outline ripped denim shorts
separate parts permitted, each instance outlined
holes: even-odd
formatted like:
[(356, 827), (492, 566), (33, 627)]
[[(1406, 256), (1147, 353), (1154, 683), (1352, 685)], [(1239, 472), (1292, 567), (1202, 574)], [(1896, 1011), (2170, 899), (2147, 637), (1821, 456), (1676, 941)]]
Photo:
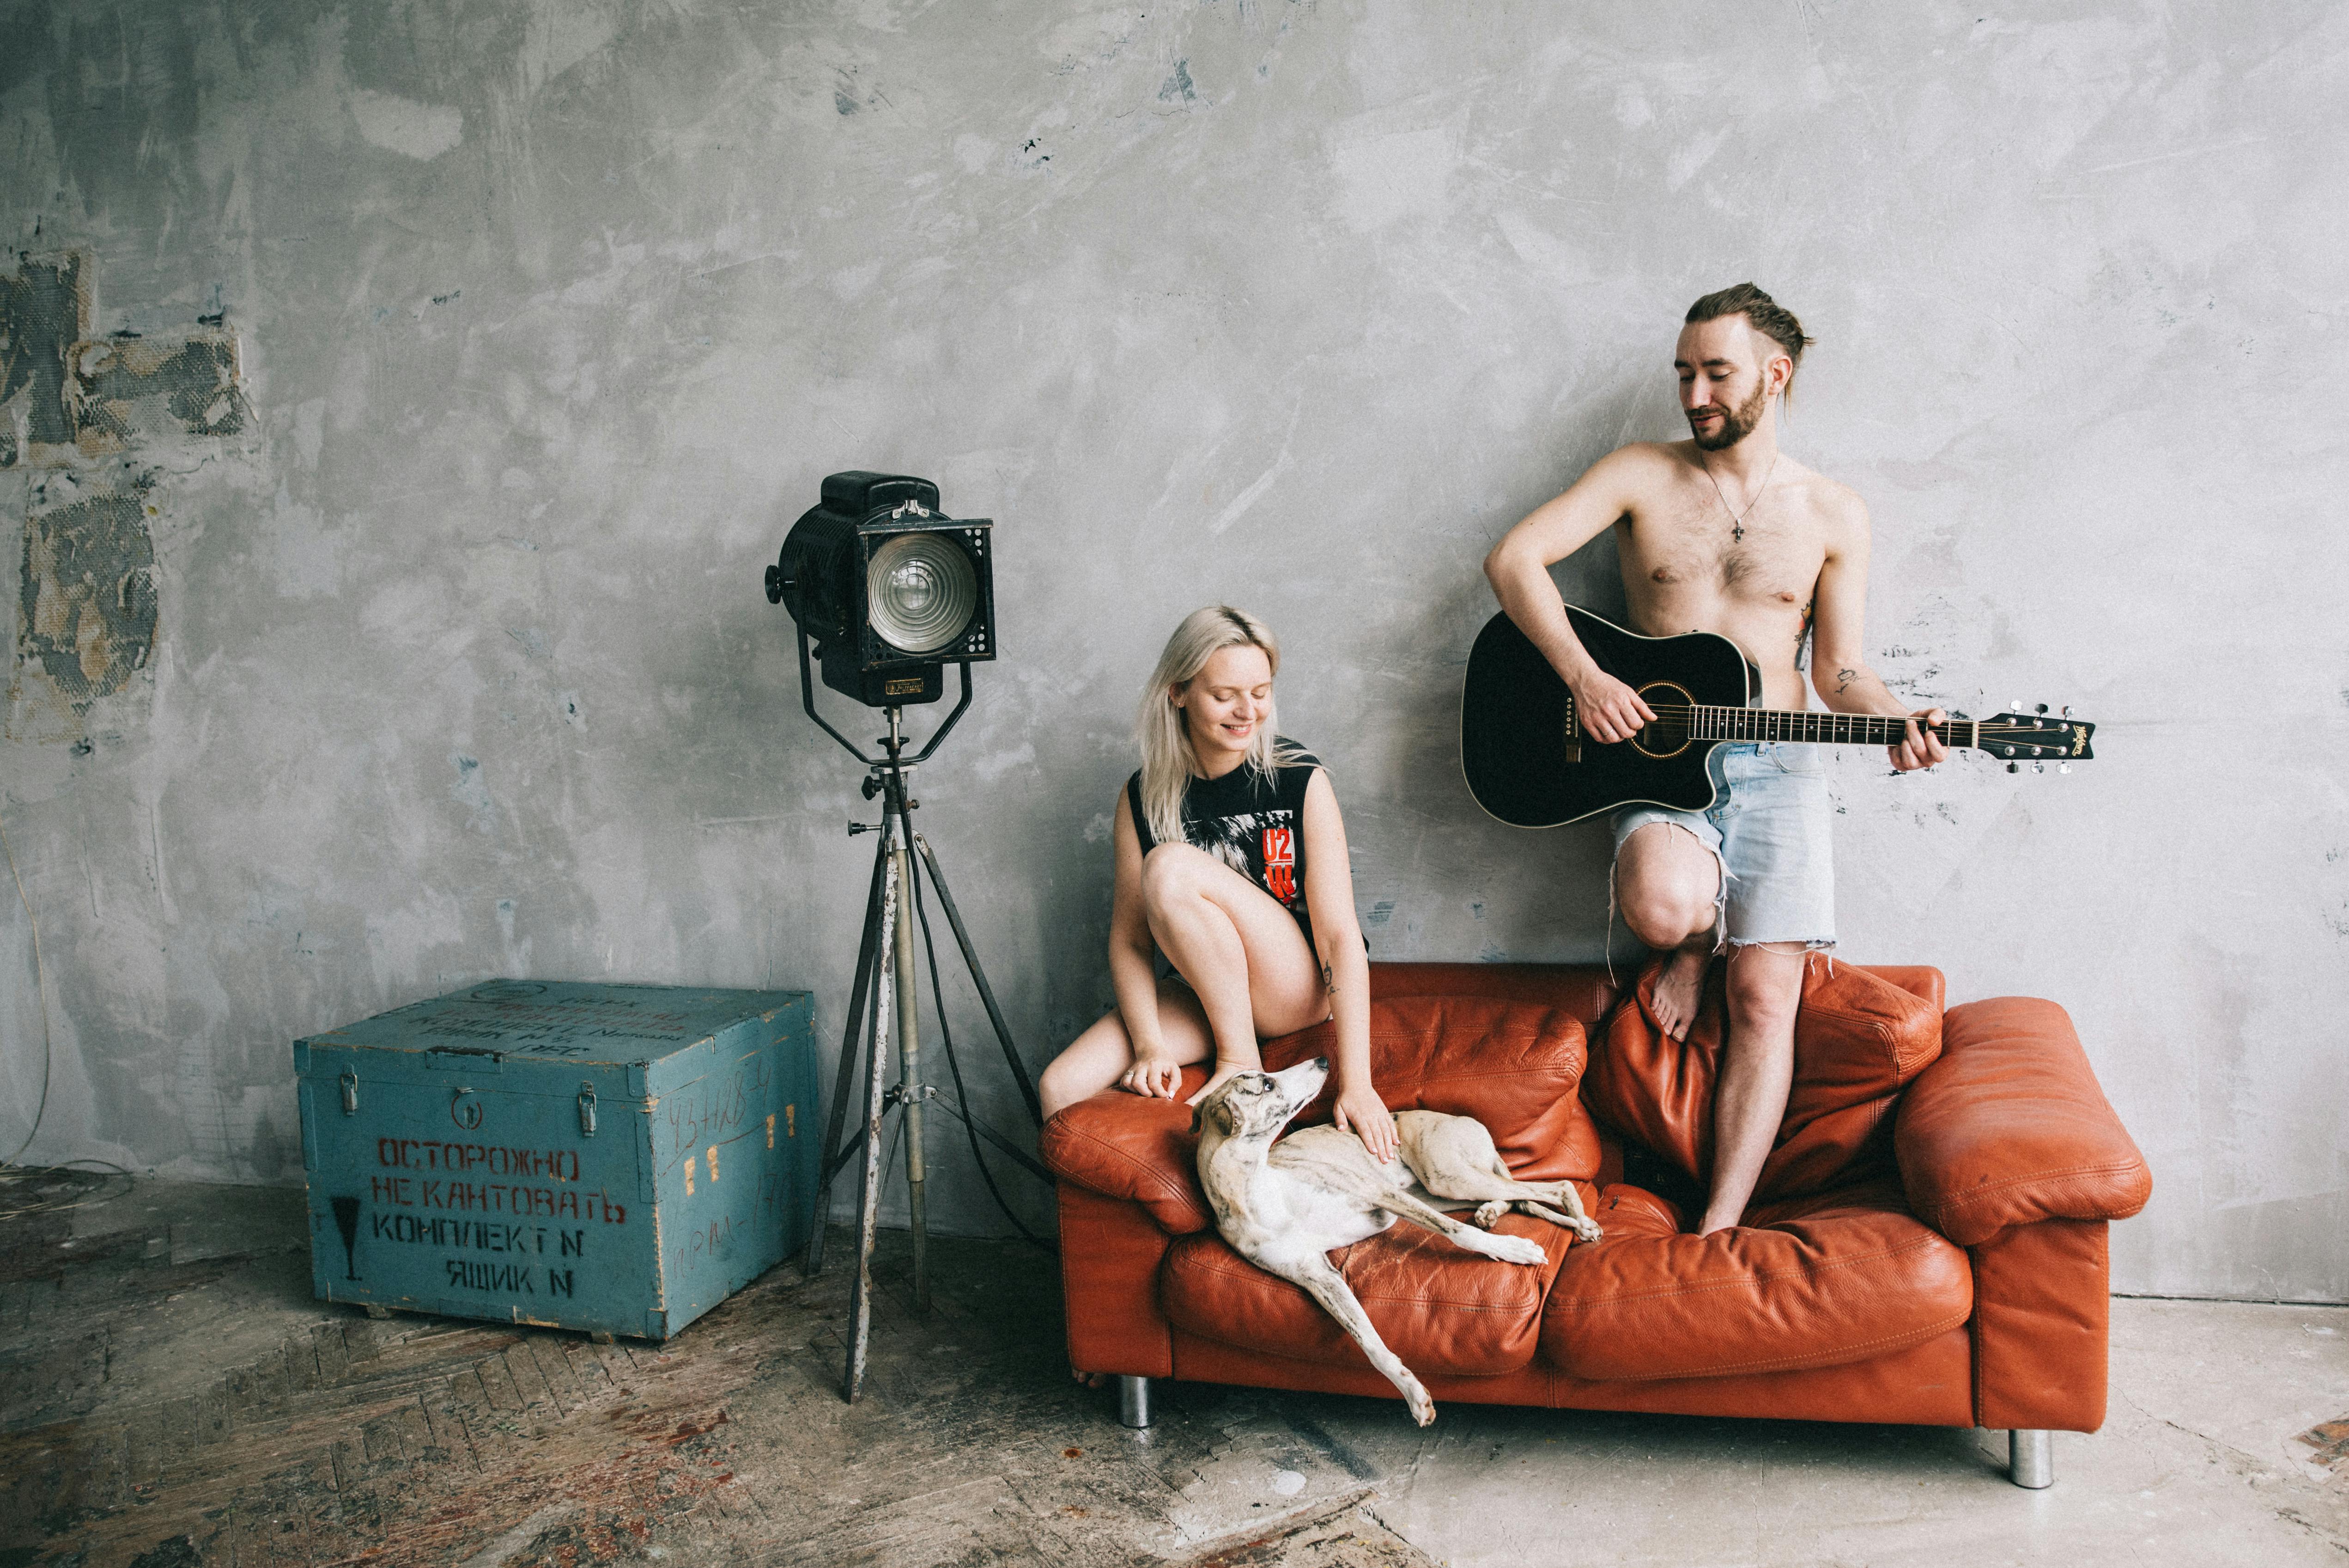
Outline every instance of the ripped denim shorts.
[(1723, 874), (1716, 900), (1715, 947), (1775, 943), (1819, 949), (1835, 945), (1832, 813), (1821, 750), (1811, 746), (1739, 742), (1715, 746), (1707, 765), (1717, 792), (1713, 805), (1698, 813), (1644, 804), (1622, 808), (1610, 820), (1617, 853), (1632, 832), (1652, 822), (1669, 822), (1691, 833), (1713, 852)]

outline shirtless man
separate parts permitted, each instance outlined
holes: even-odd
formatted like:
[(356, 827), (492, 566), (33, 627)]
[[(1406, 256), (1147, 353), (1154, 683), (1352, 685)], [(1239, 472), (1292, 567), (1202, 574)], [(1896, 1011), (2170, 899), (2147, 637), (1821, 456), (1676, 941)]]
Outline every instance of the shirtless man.
[[(1702, 297), (1689, 309), (1674, 357), (1692, 440), (1627, 445), (1598, 461), (1568, 490), (1517, 523), (1488, 554), (1485, 569), (1502, 606), (1573, 689), (1583, 727), (1599, 742), (1623, 741), (1655, 717), (1630, 687), (1598, 668), (1575, 636), (1547, 569), (1612, 526), (1634, 629), (1653, 636), (1707, 630), (1734, 640), (1762, 671), (1764, 707), (1807, 707), (1798, 657), (1806, 632), (1812, 640), (1811, 685), (1829, 710), (1857, 714), (1908, 715), (1862, 656), (1862, 626), (1870, 536), (1866, 507), (1853, 492), (1780, 452), (1776, 413), (1809, 340), (1795, 316), (1750, 283)], [(1703, 813), (1631, 806), (1614, 815), (1616, 898), (1634, 935), (1668, 956), (1654, 992), (1659, 1023), (1685, 1038), (1712, 956), (1727, 948), (1728, 1040), (1716, 1100), (1713, 1183), (1700, 1234), (1738, 1223), (1782, 1121), (1794, 1072), (1794, 1029), (1806, 952), (1834, 945), (1829, 803), (1818, 750), (1802, 746), (1736, 742), (1713, 750), (1714, 806)], [(1943, 722), (1940, 708), (1918, 710), (1889, 758), (1903, 772), (1944, 759), (1945, 745), (1920, 725)]]

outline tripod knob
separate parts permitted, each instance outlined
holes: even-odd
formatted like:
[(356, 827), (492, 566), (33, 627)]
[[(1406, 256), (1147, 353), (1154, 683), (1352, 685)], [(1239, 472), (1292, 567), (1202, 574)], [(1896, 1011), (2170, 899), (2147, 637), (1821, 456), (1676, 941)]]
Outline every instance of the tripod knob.
[(771, 603), (780, 603), (787, 588), (793, 584), (784, 576), (780, 563), (773, 563), (767, 566), (764, 573), (764, 583), (766, 594)]
[(880, 793), (882, 787), (877, 777), (869, 774), (861, 783), (860, 788), (863, 796), (868, 800), (873, 799)]

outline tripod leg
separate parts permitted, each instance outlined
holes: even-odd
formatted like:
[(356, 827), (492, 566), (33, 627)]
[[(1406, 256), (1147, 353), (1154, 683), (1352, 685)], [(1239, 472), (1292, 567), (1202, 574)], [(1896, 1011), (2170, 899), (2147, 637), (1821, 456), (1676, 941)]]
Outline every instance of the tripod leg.
[(915, 1311), (925, 1315), (929, 1308), (925, 1207), (926, 1162), (923, 1136), (924, 1125), (917, 1007), (918, 975), (916, 960), (914, 924), (909, 907), (914, 867), (902, 830), (895, 842), (895, 876), (901, 902), (895, 934), (894, 973), (902, 1076), (903, 1114), (905, 1137)]
[(947, 888), (934, 851), (921, 835), (915, 833), (914, 838), (981, 1000), (1017, 1083), (1038, 1126), (1042, 1122), (1040, 1097), (1020, 1057), (957, 909)]
[[(895, 999), (889, 985), (876, 985), (870, 1038), (864, 1135), (859, 1197), (857, 1270), (852, 1287), (848, 1357), (843, 1387), (844, 1401), (854, 1403), (862, 1389), (870, 1333), (872, 1265), (880, 1197), (886, 1050), (891, 1030), (890, 1010)], [(876, 953), (892, 951), (900, 917), (900, 890), (889, 852), (893, 828), (885, 828), (883, 853), (890, 872), (885, 877), (875, 946)]]
[(869, 989), (872, 985), (883, 895), (884, 872), (889, 854), (885, 832), (878, 848), (869, 889), (858, 957), (821, 1163), (811, 1234), (802, 1257), (803, 1277), (813, 1278), (823, 1267), (826, 1230), (836, 1161), (844, 1130)]

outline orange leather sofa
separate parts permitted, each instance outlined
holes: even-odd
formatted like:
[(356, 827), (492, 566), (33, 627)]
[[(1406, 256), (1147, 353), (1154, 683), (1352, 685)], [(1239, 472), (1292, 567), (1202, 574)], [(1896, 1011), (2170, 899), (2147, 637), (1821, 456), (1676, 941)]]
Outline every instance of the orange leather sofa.
[[(1332, 1254), (1384, 1339), (1438, 1401), (1991, 1428), (2011, 1432), (2015, 1481), (2048, 1484), (2048, 1432), (2100, 1427), (2106, 1400), (2107, 1222), (2137, 1212), (2150, 1192), (2147, 1165), (2104, 1097), (2065, 1013), (2051, 1002), (2010, 996), (1945, 1007), (1939, 971), (1833, 965), (1821, 955), (1807, 969), (1789, 1113), (1743, 1226), (1705, 1238), (1682, 1233), (1708, 1176), (1710, 1111), (1723, 1025), (1717, 985), (1685, 1043), (1661, 1035), (1645, 1004), (1653, 970), (1620, 1002), (1599, 965), (1373, 965), (1372, 1073), (1387, 1105), (1476, 1115), (1521, 1177), (1575, 1180), (1606, 1239), (1586, 1246), (1547, 1222), (1511, 1213), (1496, 1228), (1539, 1242), (1546, 1266), (1501, 1265), (1406, 1223)], [(1117, 1376), (1127, 1423), (1147, 1425), (1149, 1378), (1168, 1378), (1396, 1398), (1350, 1339), (1303, 1292), (1242, 1260), (1219, 1239), (1196, 1177), (1187, 1108), (1112, 1090), (1062, 1110), (1042, 1131), (1042, 1155), (1057, 1176), (1069, 1352), (1076, 1369)], [(1266, 1045), (1268, 1069), (1330, 1051), (1328, 1025)], [(1328, 1092), (1293, 1125), (1328, 1119)]]

